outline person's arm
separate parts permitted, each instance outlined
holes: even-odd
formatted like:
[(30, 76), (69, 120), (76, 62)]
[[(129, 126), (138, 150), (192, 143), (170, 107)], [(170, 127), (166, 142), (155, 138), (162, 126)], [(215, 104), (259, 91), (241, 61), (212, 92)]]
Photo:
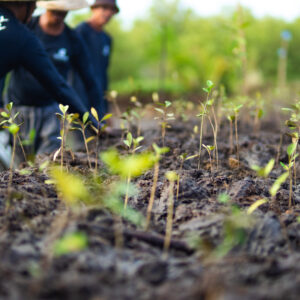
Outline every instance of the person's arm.
[(93, 68), (91, 59), (83, 40), (79, 36), (73, 32), (74, 36), (73, 35), (74, 44), (76, 47), (76, 51), (72, 58), (72, 62), (74, 66), (85, 86), (86, 91), (89, 99), (90, 107), (94, 107), (98, 112), (98, 113), (102, 118), (106, 112), (105, 112), (104, 108), (104, 98), (103, 87), (99, 86), (99, 84), (96, 80), (96, 76)]
[(5, 77), (1, 78), (0, 79), (0, 110), (4, 107), (3, 96), (4, 87), (5, 81)]
[(30, 72), (31, 72), (44, 87), (54, 98), (57, 102), (70, 107), (70, 111), (76, 113), (83, 115), (88, 109), (82, 102), (78, 96), (73, 89), (72, 89), (58, 72), (45, 51), (37, 38), (32, 34), (28, 32), (26, 41), (24, 47), (20, 56), (20, 63)]

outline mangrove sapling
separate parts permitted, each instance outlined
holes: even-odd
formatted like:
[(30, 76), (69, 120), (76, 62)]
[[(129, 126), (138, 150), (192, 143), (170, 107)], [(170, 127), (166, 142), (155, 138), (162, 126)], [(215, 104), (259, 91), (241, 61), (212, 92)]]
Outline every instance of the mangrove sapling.
[(166, 177), (169, 181), (168, 205), (168, 209), (166, 227), (166, 231), (164, 245), (164, 257), (167, 257), (170, 246), (172, 235), (173, 220), (174, 208), (174, 186), (177, 179), (177, 175), (176, 172), (170, 171), (166, 173)]
[[(112, 173), (114, 173), (122, 177), (123, 180), (126, 180), (128, 186), (129, 186), (131, 179), (139, 176), (143, 174), (147, 170), (153, 167), (155, 160), (153, 153), (146, 153), (132, 154), (125, 157), (121, 157), (116, 150), (111, 150), (102, 154), (101, 153), (101, 158), (108, 166)], [(124, 208), (126, 210), (128, 203), (129, 195), (126, 193), (125, 197)]]
[(212, 156), (211, 153), (215, 148), (215, 146), (205, 145), (203, 143), (203, 146), (207, 152), (209, 156), (210, 166), (211, 174), (213, 170)]
[(55, 153), (53, 159), (55, 161), (58, 155), (61, 154), (61, 170), (63, 170), (64, 154), (65, 151), (67, 134), (69, 130), (70, 126), (74, 121), (76, 119), (78, 119), (78, 114), (68, 114), (67, 112), (69, 108), (68, 104), (65, 106), (61, 104), (59, 104), (59, 108), (61, 112), (62, 113), (56, 113), (57, 117), (60, 119), (61, 123), (61, 128), (60, 135), (57, 139), (61, 140), (61, 146)]
[[(111, 114), (107, 114), (101, 119), (100, 119), (97, 111), (93, 106), (91, 109), (91, 113), (94, 118), (96, 119), (97, 123), (97, 128), (96, 128), (92, 126), (93, 129), (96, 133), (96, 150), (95, 169), (95, 175), (97, 174), (98, 168), (99, 146), (99, 141), (101, 132), (105, 130), (107, 126), (108, 125), (104, 125), (104, 122), (110, 119), (113, 115)], [(93, 137), (89, 138), (92, 139), (92, 138)]]
[[(271, 203), (276, 206), (276, 195), (280, 188), (282, 184), (286, 181), (289, 176), (289, 172), (285, 172), (277, 178), (269, 190), (269, 192), (271, 196)], [(264, 178), (268, 178), (269, 175), (274, 167), (275, 163), (275, 159), (271, 159), (265, 167), (261, 167), (255, 165), (251, 167), (254, 171), (256, 171), (257, 175)], [(251, 205), (248, 210), (248, 214), (252, 214), (258, 207), (268, 202), (269, 200), (265, 198), (261, 199), (260, 199)]]
[(137, 150), (141, 149), (140, 143), (144, 140), (144, 137), (140, 136), (136, 137), (138, 138), (133, 138), (132, 133), (128, 131), (126, 140), (123, 140), (123, 142), (127, 147), (131, 154), (134, 154)]
[(89, 112), (87, 112), (83, 115), (82, 120), (74, 120), (73, 123), (79, 125), (79, 127), (70, 128), (73, 130), (79, 130), (81, 133), (83, 137), (85, 147), (87, 155), (88, 164), (90, 169), (92, 168), (89, 151), (88, 144), (94, 137), (87, 139), (86, 134), (86, 130), (90, 123), (88, 120), (89, 118)]
[(154, 172), (153, 183), (151, 191), (150, 199), (148, 204), (147, 211), (146, 227), (144, 228), (147, 230), (149, 230), (153, 206), (155, 198), (156, 189), (158, 180), (159, 172), (159, 162), (161, 158), (161, 155), (166, 153), (169, 152), (169, 148), (165, 147), (162, 148), (158, 147), (155, 143), (152, 145), (155, 152), (155, 159)]
[(281, 162), (280, 163), (281, 165), (284, 169), (289, 175), (289, 207), (290, 209), (293, 205), (292, 201), (293, 191), (293, 168), (295, 164), (296, 159), (299, 155), (300, 154), (296, 154), (297, 144), (298, 143), (293, 143), (289, 145), (287, 149), (288, 159), (288, 163), (287, 165)]
[[(145, 139), (142, 137), (136, 137), (138, 138), (134, 139), (131, 133), (129, 132), (128, 131), (127, 138), (127, 139), (122, 142), (128, 147), (128, 149), (132, 155), (133, 154), (137, 151), (137, 150), (141, 148), (141, 146), (139, 146), (140, 142), (141, 142)], [(129, 188), (131, 181), (131, 176), (129, 175), (127, 179), (127, 190), (125, 198), (125, 209), (127, 206), (129, 195)]]
[[(18, 112), (14, 114), (13, 111), (13, 103), (11, 102), (6, 105), (6, 111), (1, 112), (1, 116), (5, 119), (1, 121), (0, 126), (1, 126), (6, 129), (10, 129), (9, 128), (12, 124), (14, 128), (16, 124), (20, 130), (20, 126), (23, 124), (18, 124), (17, 125), (16, 120), (19, 115), (19, 112)], [(27, 157), (24, 149), (23, 144), (21, 140), (18, 131), (16, 134), (16, 139), (18, 142), (22, 151), (25, 161), (27, 161)], [(14, 163), (15, 156), (14, 154), (13, 165)], [(15, 150), (16, 152), (16, 147)]]
[(172, 104), (170, 101), (166, 101), (163, 103), (156, 103), (163, 108), (155, 108), (156, 111), (159, 112), (160, 116), (156, 117), (155, 116), (155, 120), (159, 120), (160, 121), (162, 140), (162, 144), (164, 148), (165, 144), (165, 141), (166, 129), (171, 127), (168, 121), (175, 120), (175, 118), (174, 113), (170, 113), (169, 114), (168, 109)]
[(202, 147), (203, 133), (204, 123), (205, 117), (207, 114), (207, 106), (209, 99), (210, 95), (214, 85), (212, 81), (208, 80), (206, 83), (206, 87), (202, 89), (206, 92), (207, 96), (207, 98), (204, 104), (202, 102), (201, 105), (201, 110), (199, 114), (196, 116), (199, 117), (201, 119), (200, 126), (200, 133), (199, 140), (200, 138), (199, 145), (199, 149), (198, 156), (199, 154), (198, 161), (198, 170), (200, 170), (201, 158)]

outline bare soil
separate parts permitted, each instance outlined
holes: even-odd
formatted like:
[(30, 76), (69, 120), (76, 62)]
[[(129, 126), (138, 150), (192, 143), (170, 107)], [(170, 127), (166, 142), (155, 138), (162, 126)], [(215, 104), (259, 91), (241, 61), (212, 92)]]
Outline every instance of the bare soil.
[[(300, 211), (300, 185), (294, 186), (293, 200), (296, 205), (290, 210), (288, 206), (289, 190), (288, 183), (283, 184), (276, 197), (276, 205), (267, 203), (259, 207), (252, 217), (249, 226), (228, 226), (245, 215), (241, 213), (257, 200), (265, 197), (270, 198), (269, 189), (276, 178), (284, 172), (278, 165), (267, 179), (259, 178), (251, 168), (253, 164), (264, 165), (272, 158), (277, 158), (280, 132), (270, 124), (264, 124), (259, 134), (254, 136), (251, 126), (242, 126), (240, 133), (240, 167), (235, 166), (235, 154), (230, 154), (229, 133), (226, 124), (220, 129), (219, 144), (219, 169), (214, 165), (211, 173), (208, 157), (203, 151), (201, 169), (197, 169), (197, 159), (186, 161), (181, 172), (179, 154), (186, 153), (192, 155), (198, 152), (199, 138), (191, 136), (197, 120), (177, 122), (167, 131), (166, 144), (172, 150), (162, 158), (151, 227), (147, 232), (123, 219), (123, 247), (116, 247), (115, 218), (110, 211), (102, 207), (83, 208), (78, 213), (68, 211), (52, 185), (44, 184), (48, 177), (46, 173), (33, 168), (25, 176), (18, 170), (13, 175), (13, 192), (11, 196), (9, 209), (5, 211), (9, 173), (4, 171), (0, 176), (0, 299), (146, 299), (178, 300), (186, 299), (300, 299), (300, 224), (298, 219)], [(162, 249), (166, 223), (169, 184), (165, 177), (167, 170), (177, 171), (181, 176), (179, 196), (175, 201), (173, 233), (171, 247), (168, 258), (164, 258)], [(88, 237), (88, 248), (83, 251), (57, 257), (50, 255), (50, 245), (63, 234), (76, 231), (84, 232)], [(152, 169), (134, 181), (140, 192), (129, 199), (129, 205), (145, 216), (153, 180)], [(67, 160), (69, 167), (82, 173), (89, 173), (86, 155), (82, 152)], [(154, 142), (161, 144), (160, 129), (153, 127), (142, 132), (145, 140), (142, 148), (147, 149)], [(113, 146), (124, 152), (120, 137), (108, 135), (102, 138), (101, 151)], [(218, 255), (226, 245), (229, 227), (231, 236), (241, 236), (223, 255)], [(286, 162), (285, 148), (289, 143), (288, 137), (284, 137), (279, 157), (281, 161)], [(221, 192), (230, 195), (230, 202), (225, 204), (218, 201), (218, 196)], [(204, 137), (204, 144), (214, 144), (209, 134)], [(240, 212), (235, 214), (232, 209), (239, 207)]]

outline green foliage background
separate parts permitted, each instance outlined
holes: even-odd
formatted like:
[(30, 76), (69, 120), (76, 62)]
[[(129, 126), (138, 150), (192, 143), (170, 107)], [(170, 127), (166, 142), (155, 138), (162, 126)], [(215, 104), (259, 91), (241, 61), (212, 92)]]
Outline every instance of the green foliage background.
[[(151, 91), (160, 89), (173, 92), (199, 92), (207, 79), (226, 86), (229, 91), (233, 92), (239, 89), (241, 76), (241, 64), (239, 56), (234, 53), (239, 42), (236, 8), (228, 9), (217, 16), (209, 17), (201, 17), (197, 15), (190, 9), (183, 8), (179, 0), (154, 0), (152, 8), (144, 19), (139, 19), (135, 21), (131, 28), (125, 28), (117, 17), (105, 29), (114, 37), (114, 49), (110, 72), (111, 88), (120, 92), (131, 93), (138, 90)], [(247, 47), (248, 71), (250, 77), (260, 88), (276, 84), (278, 64), (278, 50), (281, 44), (281, 39), (280, 35), (283, 30), (291, 31), (293, 38), (290, 44), (288, 60), (288, 78), (290, 82), (298, 81), (300, 76), (299, 70), (300, 60), (300, 18), (290, 23), (283, 20), (270, 17), (258, 19), (253, 16), (250, 11), (244, 8), (243, 15)], [(85, 19), (87, 15), (77, 15), (70, 17), (70, 24), (74, 26)]]

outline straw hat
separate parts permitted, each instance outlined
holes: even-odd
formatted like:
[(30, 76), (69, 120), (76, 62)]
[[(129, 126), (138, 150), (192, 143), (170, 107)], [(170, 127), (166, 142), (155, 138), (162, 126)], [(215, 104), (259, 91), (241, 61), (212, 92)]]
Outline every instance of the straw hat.
[[(0, 2), (36, 2), (40, 0), (38, 0), (0, 0)], [(45, 2), (50, 1), (52, 0), (44, 0)]]
[(51, 1), (48, 0), (44, 1), (38, 1), (37, 3), (37, 7), (47, 9), (45, 10), (50, 10), (65, 11), (76, 10), (84, 8), (86, 8), (90, 5), (85, 1), (87, 0), (61, 0)]

